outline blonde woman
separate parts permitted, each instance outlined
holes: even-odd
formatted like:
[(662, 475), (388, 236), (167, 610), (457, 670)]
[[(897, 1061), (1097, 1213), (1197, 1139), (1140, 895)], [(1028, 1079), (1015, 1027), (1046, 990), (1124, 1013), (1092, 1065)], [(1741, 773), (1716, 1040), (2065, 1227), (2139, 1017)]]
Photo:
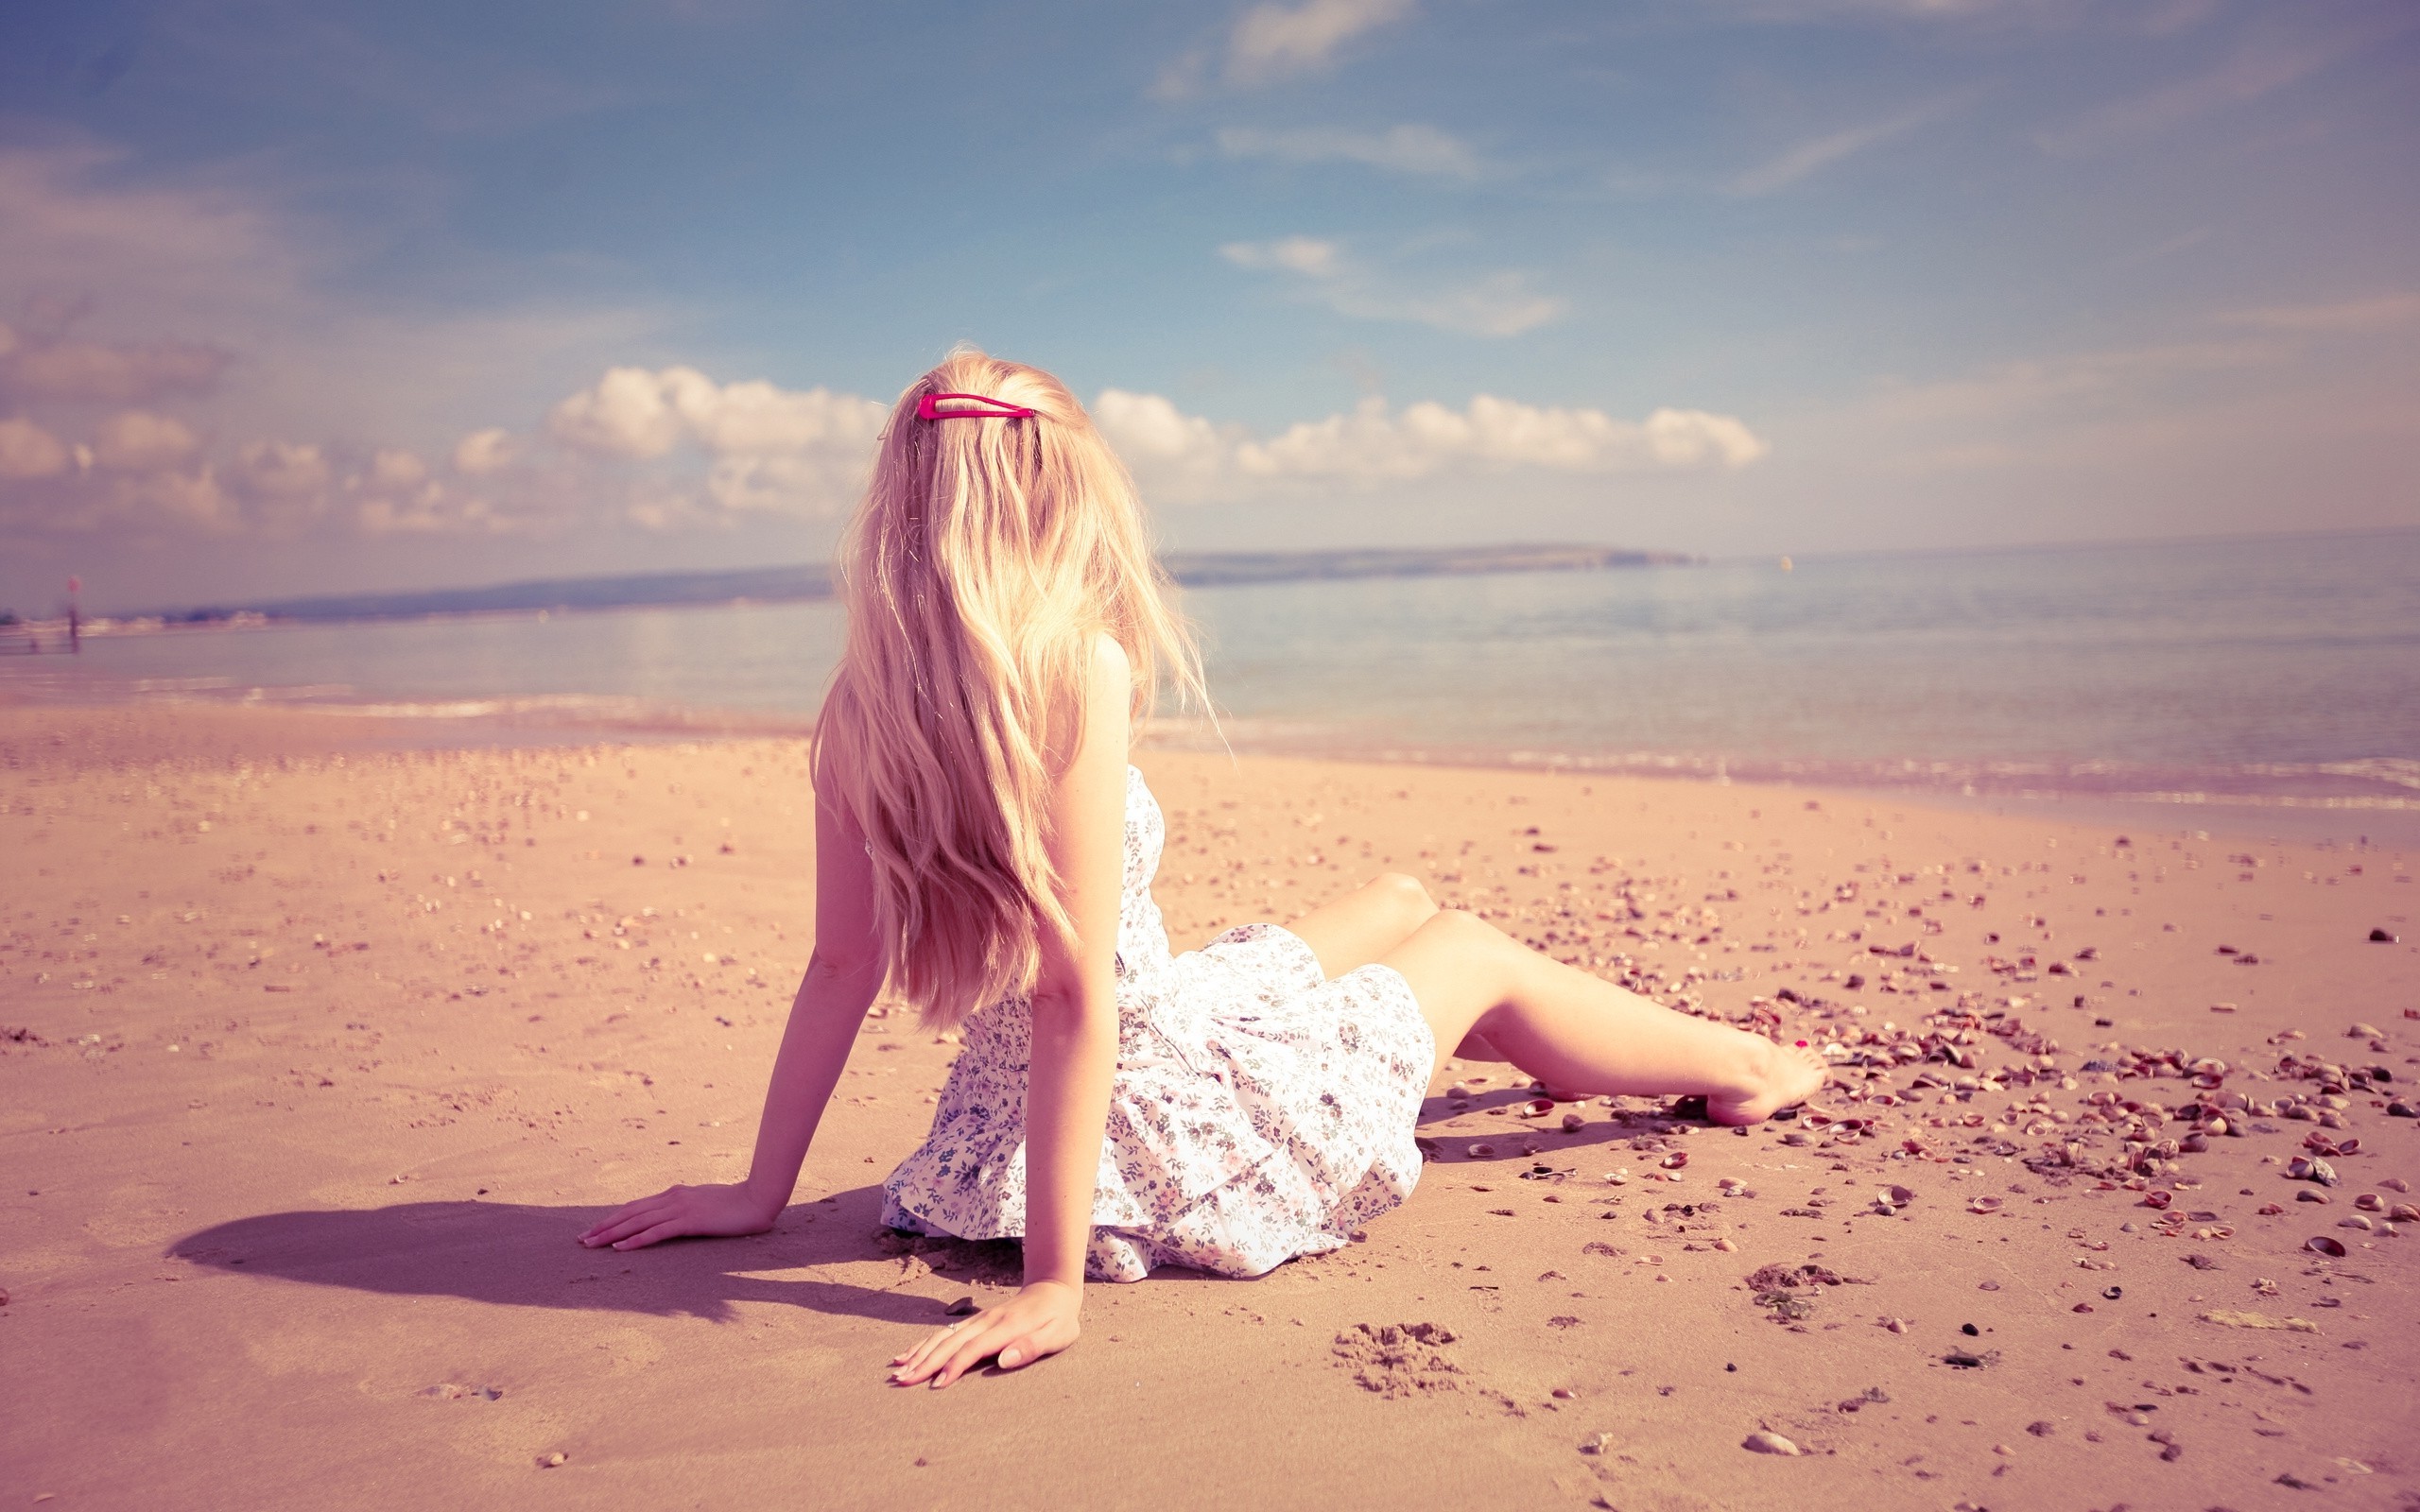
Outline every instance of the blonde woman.
[(1414, 1127), (1441, 1044), (1496, 1053), (1552, 1086), (1576, 1093), (1703, 1094), (1715, 1120), (1751, 1124), (1811, 1093), (1823, 1072), (1813, 1053), (1672, 1011), (1527, 949), (1473, 915), (1438, 908), (1411, 877), (1384, 875), (1291, 922), (1251, 924), (1173, 955), (1149, 889), (1165, 835), (1160, 811), (1128, 757), (1135, 723), (1163, 684), (1202, 702), (1198, 659), (1149, 551), (1133, 485), (1072, 394), (1045, 371), (960, 350), (912, 385), (895, 407), (840, 558), (849, 639), (817, 729), (817, 941), (773, 1067), (749, 1177), (735, 1185), (679, 1186), (626, 1205), (580, 1235), (582, 1244), (634, 1250), (675, 1236), (762, 1233), (782, 1211), (868, 1008), (886, 986), (918, 1005), (927, 1026), (964, 1030), (929, 1136), (886, 1180), (883, 1220), (903, 1229), (971, 1239), (1023, 1238), (1024, 1286), (1011, 1298), (927, 1337), (892, 1361), (894, 1382), (942, 1387), (988, 1359), (1012, 1370), (1075, 1343), (1085, 1280), (1134, 1280), (1164, 1263), (1255, 1277), (1294, 1257), (1326, 1251), (1410, 1195), (1421, 1167)]

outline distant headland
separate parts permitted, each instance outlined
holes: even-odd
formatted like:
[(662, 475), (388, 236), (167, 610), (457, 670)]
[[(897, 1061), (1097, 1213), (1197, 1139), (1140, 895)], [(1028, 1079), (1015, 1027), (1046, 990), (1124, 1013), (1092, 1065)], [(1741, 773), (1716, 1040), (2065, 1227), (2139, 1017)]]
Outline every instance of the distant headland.
[[(834, 583), (828, 564), (811, 563), (750, 569), (674, 572), (519, 581), (472, 588), (327, 595), (203, 608), (92, 622), (87, 631), (101, 634), (222, 624), (320, 623), (473, 614), (583, 610), (806, 601), (832, 597)], [(1180, 585), (1205, 587), (1303, 580), (1535, 572), (1574, 572), (1702, 564), (1704, 558), (1684, 554), (1577, 544), (1528, 544), (1431, 548), (1166, 554), (1162, 563)]]

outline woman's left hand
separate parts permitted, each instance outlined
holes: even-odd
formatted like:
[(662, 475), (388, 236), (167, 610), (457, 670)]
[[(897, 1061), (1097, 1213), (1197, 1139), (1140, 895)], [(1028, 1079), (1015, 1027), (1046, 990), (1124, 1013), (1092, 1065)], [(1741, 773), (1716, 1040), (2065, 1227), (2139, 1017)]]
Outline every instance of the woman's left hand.
[(995, 1357), (1001, 1369), (1013, 1370), (1070, 1347), (1079, 1337), (1080, 1289), (1062, 1281), (1028, 1282), (1009, 1301), (982, 1311), (931, 1335), (917, 1348), (893, 1359), (892, 1383), (904, 1386), (927, 1381), (933, 1389), (942, 1388), (987, 1359)]

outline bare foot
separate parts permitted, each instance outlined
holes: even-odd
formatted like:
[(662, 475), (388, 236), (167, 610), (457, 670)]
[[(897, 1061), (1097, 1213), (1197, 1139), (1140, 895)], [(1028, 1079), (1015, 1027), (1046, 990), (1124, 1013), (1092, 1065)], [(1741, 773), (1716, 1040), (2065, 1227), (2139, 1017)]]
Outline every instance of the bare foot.
[(1762, 1122), (1780, 1109), (1802, 1103), (1819, 1089), (1829, 1067), (1823, 1055), (1802, 1040), (1789, 1046), (1763, 1040), (1762, 1066), (1751, 1075), (1752, 1091), (1733, 1095), (1709, 1095), (1708, 1118), (1715, 1123), (1738, 1126)]

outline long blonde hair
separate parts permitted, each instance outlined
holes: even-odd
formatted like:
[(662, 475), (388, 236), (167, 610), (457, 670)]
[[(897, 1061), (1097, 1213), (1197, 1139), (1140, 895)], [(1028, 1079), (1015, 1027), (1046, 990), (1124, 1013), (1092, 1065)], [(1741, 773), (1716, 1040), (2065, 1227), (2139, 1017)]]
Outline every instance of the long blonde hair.
[[(1051, 374), (960, 347), (908, 388), (892, 410), (864, 496), (838, 554), (838, 583), (847, 612), (847, 643), (816, 727), (816, 765), (830, 799), (860, 826), (874, 869), (874, 918), (892, 989), (918, 1005), (928, 1027), (952, 1027), (977, 1007), (1033, 988), (1046, 939), (1073, 947), (1073, 929), (1046, 848), (1048, 796), (1081, 735), (1083, 695), (1098, 636), (1114, 636), (1133, 667), (1132, 711), (1149, 712), (1163, 676), (1206, 711), (1198, 654), (1147, 542), (1134, 485), (1075, 397)], [(940, 393), (971, 394), (1035, 412), (1030, 418), (918, 418), (920, 401)]]

